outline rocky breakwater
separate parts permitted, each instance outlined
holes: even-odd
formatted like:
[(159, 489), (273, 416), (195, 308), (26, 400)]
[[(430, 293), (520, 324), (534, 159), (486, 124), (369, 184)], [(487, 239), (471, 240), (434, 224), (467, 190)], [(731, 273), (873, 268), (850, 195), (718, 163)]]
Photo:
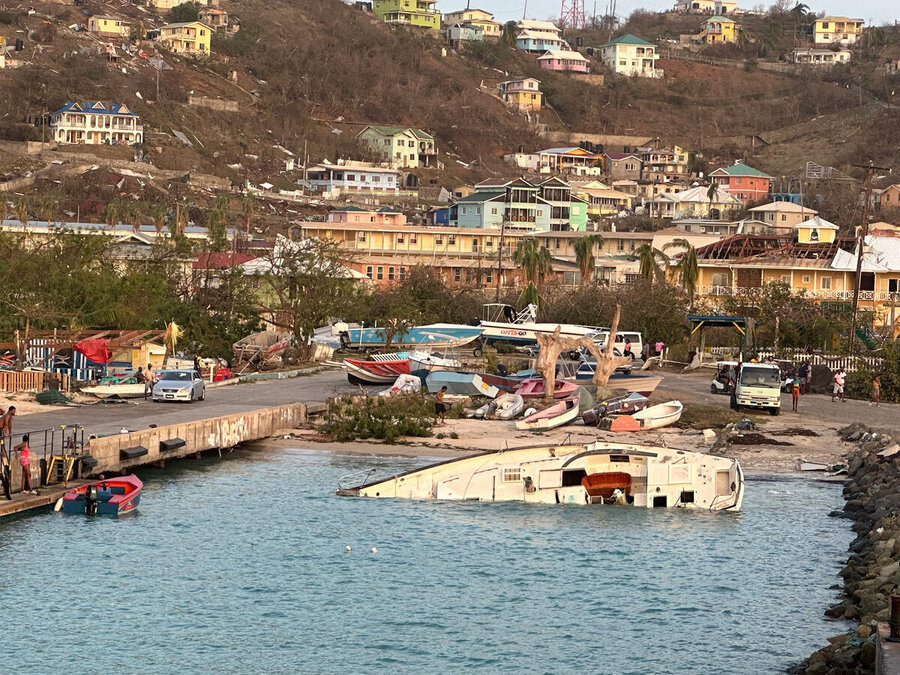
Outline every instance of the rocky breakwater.
[(879, 433), (857, 422), (837, 431), (844, 442), (853, 443), (857, 446), (848, 452), (848, 478), (843, 490), (846, 501), (843, 511), (832, 512), (832, 516), (853, 519), (852, 529), (857, 535), (849, 547), (850, 557), (839, 575), (843, 578), (844, 598), (824, 613), (828, 616), (858, 623), (856, 630), (829, 638), (829, 645), (818, 650), (794, 672), (813, 674), (840, 674), (875, 672), (877, 623), (889, 619), (889, 595), (900, 592), (900, 445), (888, 435)]

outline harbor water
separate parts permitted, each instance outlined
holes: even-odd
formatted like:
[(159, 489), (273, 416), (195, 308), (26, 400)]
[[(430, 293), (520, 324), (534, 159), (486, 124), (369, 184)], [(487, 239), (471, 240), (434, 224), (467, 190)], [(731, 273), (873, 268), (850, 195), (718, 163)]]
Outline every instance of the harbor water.
[(126, 669), (144, 673), (199, 672), (453, 672), (461, 670), (608, 673), (781, 673), (845, 627), (824, 619), (822, 611), (838, 597), (834, 585), (852, 535), (847, 521), (826, 516), (842, 505), (841, 486), (804, 480), (758, 480), (749, 482), (742, 514), (599, 507), (371, 500), (333, 496), (339, 476), (374, 466), (391, 473), (429, 463), (425, 458), (372, 458), (303, 450), (239, 450), (224, 459), (182, 460), (165, 469), (140, 472), (146, 484), (139, 512), (119, 519), (61, 515), (50, 510), (0, 521), (0, 602), (3, 624), (0, 658), (7, 672), (101, 672)]

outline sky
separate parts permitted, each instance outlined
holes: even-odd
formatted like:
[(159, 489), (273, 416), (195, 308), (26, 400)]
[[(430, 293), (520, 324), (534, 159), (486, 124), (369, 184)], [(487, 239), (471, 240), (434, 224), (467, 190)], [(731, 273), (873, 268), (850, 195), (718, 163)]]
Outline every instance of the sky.
[[(806, 0), (806, 4), (815, 12), (823, 11), (832, 15), (850, 16), (863, 19), (867, 24), (877, 24), (892, 23), (896, 20), (900, 20), (900, 4), (895, 0), (858, 0), (851, 2), (844, 0)], [(522, 18), (526, 0), (471, 0), (470, 6), (492, 12), (498, 22), (504, 22)], [(659, 11), (672, 8), (675, 0), (617, 0), (617, 15), (621, 18), (626, 18), (633, 10), (641, 8)], [(527, 18), (536, 19), (545, 19), (558, 16), (560, 12), (561, 0), (527, 0)], [(443, 14), (465, 8), (467, 0), (439, 0), (438, 8)], [(775, 0), (738, 0), (738, 7), (750, 9), (759, 4), (770, 5)], [(608, 0), (596, 0), (596, 11), (598, 15), (603, 13)], [(594, 0), (585, 0), (585, 9), (588, 16), (594, 12)]]

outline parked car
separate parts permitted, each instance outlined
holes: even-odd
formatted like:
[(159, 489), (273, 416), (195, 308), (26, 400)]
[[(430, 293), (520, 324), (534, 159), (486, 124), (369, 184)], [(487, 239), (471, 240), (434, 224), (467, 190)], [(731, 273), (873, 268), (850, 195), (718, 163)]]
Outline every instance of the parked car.
[(205, 382), (196, 370), (169, 370), (165, 371), (152, 389), (152, 401), (184, 401), (205, 400)]

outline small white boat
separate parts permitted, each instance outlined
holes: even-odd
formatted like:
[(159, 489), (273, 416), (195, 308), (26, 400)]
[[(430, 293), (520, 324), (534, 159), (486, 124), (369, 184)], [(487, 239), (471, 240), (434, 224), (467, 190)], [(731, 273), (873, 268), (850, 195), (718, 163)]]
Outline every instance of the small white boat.
[(130, 384), (109, 384), (92, 386), (83, 388), (81, 392), (104, 398), (115, 396), (119, 398), (139, 398), (144, 396), (147, 390), (145, 384), (141, 383), (132, 383)]
[(524, 408), (524, 400), (520, 395), (513, 393), (506, 393), (485, 405), (479, 408), (473, 413), (473, 417), (477, 418), (507, 420), (512, 419), (520, 414)]
[(683, 508), (710, 511), (740, 510), (744, 493), (744, 477), (739, 463), (733, 459), (674, 449), (625, 443), (596, 442), (590, 444), (548, 445), (490, 451), (444, 461), (420, 469), (346, 488), (340, 485), (337, 494), (343, 496), (417, 499), (426, 500), (515, 501), (544, 504), (623, 505), (641, 508)]
[(420, 350), (409, 352), (409, 368), (411, 373), (420, 370), (430, 371), (451, 370), (456, 370), (462, 368), (462, 364), (459, 360)]
[(638, 422), (640, 430), (646, 430), (660, 428), (676, 423), (681, 417), (683, 410), (683, 404), (676, 400), (652, 406), (631, 415), (632, 419)]
[(436, 371), (428, 374), (426, 378), (426, 385), (430, 393), (436, 393), (446, 386), (449, 394), (468, 396), (484, 396), (495, 399), (499, 394), (499, 389), (495, 386), (486, 384), (477, 373), (442, 371)]
[(580, 397), (575, 397), (561, 400), (516, 422), (516, 430), (530, 430), (535, 431), (552, 429), (570, 423), (576, 419), (580, 412)]
[(378, 392), (377, 396), (382, 397), (406, 394), (411, 393), (417, 393), (421, 391), (422, 383), (420, 377), (409, 374), (400, 374), (397, 378), (393, 385), (389, 388)]

